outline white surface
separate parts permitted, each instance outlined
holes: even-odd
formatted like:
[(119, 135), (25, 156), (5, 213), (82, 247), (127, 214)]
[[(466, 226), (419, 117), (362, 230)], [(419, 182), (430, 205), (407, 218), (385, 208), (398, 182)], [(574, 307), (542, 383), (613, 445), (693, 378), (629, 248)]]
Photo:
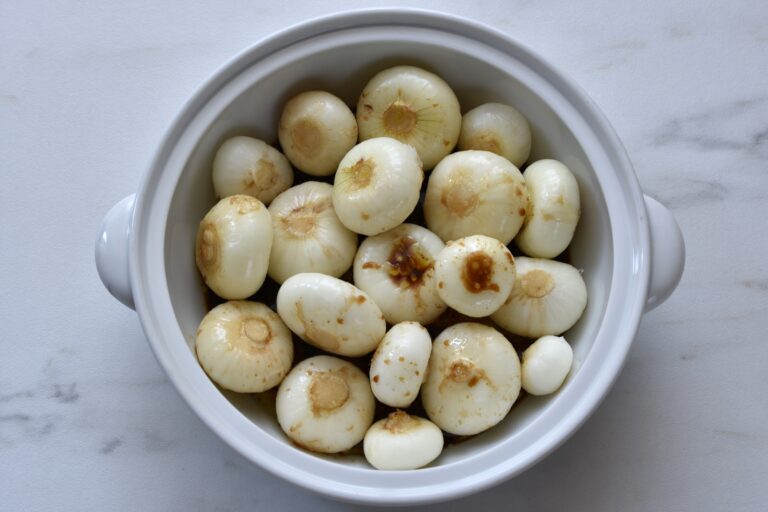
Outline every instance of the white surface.
[[(169, 3), (23, 2), (0, 3), (0, 160), (7, 183), (0, 190), (0, 253), (3, 342), (7, 354), (0, 365), (0, 500), (3, 510), (230, 510), (270, 508), (334, 510), (344, 507), (288, 485), (245, 462), (204, 427), (173, 391), (152, 356), (134, 313), (110, 297), (97, 278), (92, 247), (103, 214), (118, 200), (137, 189), (140, 175), (169, 122), (197, 86), (227, 58), (272, 31), (328, 11), (310, 2), (300, 5), (219, 2), (208, 7)], [(584, 87), (611, 120), (626, 145), (645, 190), (673, 209), (687, 239), (687, 268), (679, 289), (666, 303), (645, 317), (623, 374), (601, 408), (563, 448), (524, 475), (484, 493), (452, 503), (439, 510), (512, 505), (518, 510), (758, 510), (768, 499), (763, 477), (768, 471), (768, 417), (765, 318), (768, 313), (768, 271), (764, 220), (768, 212), (768, 95), (768, 11), (761, 1), (732, 4), (653, 1), (639, 5), (613, 3), (423, 2), (418, 4), (463, 14), (503, 29), (547, 58)], [(337, 2), (332, 10), (362, 6), (360, 2)]]

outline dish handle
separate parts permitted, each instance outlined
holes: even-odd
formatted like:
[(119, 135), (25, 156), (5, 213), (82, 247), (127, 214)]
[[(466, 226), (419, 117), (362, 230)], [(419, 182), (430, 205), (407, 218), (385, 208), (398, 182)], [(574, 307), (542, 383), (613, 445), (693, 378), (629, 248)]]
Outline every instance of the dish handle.
[(655, 199), (646, 195), (644, 196), (650, 229), (651, 255), (651, 271), (648, 295), (645, 311), (650, 311), (665, 301), (679, 284), (683, 272), (685, 261), (685, 248), (683, 236), (680, 227), (669, 210)]
[(113, 206), (103, 219), (95, 247), (95, 258), (97, 270), (102, 283), (114, 297), (129, 308), (134, 309), (134, 304), (130, 282), (130, 272), (128, 260), (128, 253), (135, 199), (135, 193), (124, 198)]

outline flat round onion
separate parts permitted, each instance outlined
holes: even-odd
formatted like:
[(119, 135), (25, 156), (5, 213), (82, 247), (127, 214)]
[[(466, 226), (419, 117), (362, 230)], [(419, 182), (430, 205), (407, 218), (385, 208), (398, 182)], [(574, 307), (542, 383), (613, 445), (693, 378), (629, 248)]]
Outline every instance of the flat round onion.
[(413, 148), (394, 139), (388, 138), (374, 138), (362, 142), (353, 148), (345, 155), (340, 164), (334, 180), (333, 203), (336, 213), (343, 224), (352, 231), (369, 236), (378, 234), (393, 228), (402, 223), (414, 209), (418, 203), (423, 174), (418, 156)]
[(445, 329), (434, 341), (426, 378), (421, 393), (423, 404), (429, 418), (444, 431), (458, 435), (473, 435), (494, 426), (506, 416), (519, 394), (521, 386), (521, 374), (520, 363), (515, 349), (503, 335), (491, 327), (475, 323), (461, 323)]
[(476, 318), (488, 316), (504, 304), (512, 289), (515, 279), (515, 261), (510, 251), (498, 240), (482, 235), (476, 235), (449, 242), (437, 258), (435, 273), (438, 294), (450, 307), (465, 315)]
[(392, 137), (415, 148), (426, 170), (431, 169), (456, 146), (461, 126), (461, 117), (458, 99), (446, 82), (434, 74), (412, 66), (397, 66), (380, 72), (372, 78), (364, 88), (357, 105), (357, 118), (361, 141), (377, 137)]
[(361, 244), (354, 261), (354, 284), (370, 295), (381, 309), (388, 323), (394, 324), (405, 321), (414, 321), (424, 324), (430, 323), (442, 313), (447, 306), (438, 294), (434, 266), (435, 260), (445, 245), (435, 234), (420, 226), (406, 223), (384, 233), (368, 238)]
[(556, 261), (523, 257), (516, 258), (517, 277), (512, 291), (505, 303), (491, 315), (494, 322), (504, 329), (516, 335), (535, 338), (547, 335), (559, 335), (572, 327), (582, 315), (587, 303), (587, 289), (580, 272), (571, 265)]
[(264, 304), (247, 301), (230, 301), (217, 306), (205, 315), (196, 333), (195, 352), (202, 367), (212, 380), (224, 388), (237, 392), (246, 393), (262, 392), (279, 384), (290, 369), (293, 356), (293, 345), (291, 333), (276, 313)]
[(518, 232), (526, 216), (528, 205), (528, 195), (522, 174), (513, 164), (498, 155), (485, 151), (461, 151), (448, 156), (441, 161), (430, 175), (423, 208), (427, 226), (445, 241), (478, 234), (488, 235), (507, 245)]
[(498, 103), (485, 103), (465, 113), (462, 119), (462, 126), (458, 144), (459, 150), (483, 150), (492, 152), (502, 156), (518, 167), (522, 166), (529, 157), (531, 148), (531, 132), (527, 121), (521, 113), (511, 106)]
[(283, 381), (278, 390), (276, 402), (277, 419), (282, 429), (293, 442), (309, 450), (325, 453), (336, 453), (351, 448), (362, 440), (374, 417), (375, 401), (365, 374), (349, 362), (330, 356), (317, 356), (305, 360), (295, 366)]
[(306, 173), (315, 176), (325, 176), (333, 174), (342, 158), (357, 142), (357, 126), (354, 116), (348, 106), (339, 98), (327, 92), (321, 91), (310, 91), (299, 94), (287, 102), (283, 110), (278, 127), (278, 134), (281, 146), (286, 155), (294, 166)]
[(332, 204), (332, 186), (325, 183), (310, 181), (287, 190), (275, 198), (269, 209), (273, 225), (274, 236), (268, 272), (271, 278), (280, 284), (297, 273), (310, 272), (322, 273), (338, 278), (351, 267), (357, 248), (357, 235), (345, 227), (338, 218)]
[(279, 193), (290, 187), (293, 182), (293, 171), (289, 162), (283, 154), (259, 139), (243, 136), (237, 136), (226, 140), (220, 147), (215, 156), (213, 163), (213, 182), (216, 195), (220, 198), (241, 194), (250, 195), (261, 201), (265, 204), (269, 204)]

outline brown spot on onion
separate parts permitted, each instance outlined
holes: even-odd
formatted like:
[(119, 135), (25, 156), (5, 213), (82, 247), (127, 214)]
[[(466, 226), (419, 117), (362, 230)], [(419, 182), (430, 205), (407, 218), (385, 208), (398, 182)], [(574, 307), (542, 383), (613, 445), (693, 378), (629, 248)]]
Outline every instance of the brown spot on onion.
[(494, 261), (488, 254), (483, 251), (474, 251), (465, 258), (462, 268), (461, 276), (465, 289), (472, 293), (479, 293), (488, 290), (499, 292), (499, 286), (493, 281), (494, 265)]

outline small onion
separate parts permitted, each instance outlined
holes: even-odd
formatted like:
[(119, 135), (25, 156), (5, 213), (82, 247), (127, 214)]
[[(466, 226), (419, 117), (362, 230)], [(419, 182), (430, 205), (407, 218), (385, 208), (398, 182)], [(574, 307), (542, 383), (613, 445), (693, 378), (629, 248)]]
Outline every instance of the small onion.
[(287, 326), (303, 340), (321, 349), (335, 354), (354, 357), (368, 354), (374, 350), (384, 335), (386, 328), (385, 321), (380, 309), (368, 295), (351, 284), (333, 277), (316, 273), (301, 273), (291, 277), (282, 284), (277, 295), (277, 309), (278, 313)]
[(458, 144), (459, 150), (483, 150), (492, 152), (502, 156), (518, 167), (522, 166), (529, 157), (531, 149), (531, 132), (527, 121), (523, 115), (513, 107), (498, 103), (488, 103), (479, 106), (465, 113), (462, 119), (462, 125)]
[(317, 356), (305, 360), (295, 366), (283, 381), (277, 392), (276, 407), (278, 423), (289, 438), (297, 444), (309, 450), (325, 453), (336, 453), (351, 448), (362, 440), (374, 417), (375, 401), (364, 373), (349, 362), (330, 356)]
[(387, 332), (377, 348), (372, 358), (369, 374), (373, 393), (379, 401), (392, 407), (408, 407), (416, 398), (424, 378), (432, 346), (432, 341), (429, 334), (425, 328), (416, 322), (403, 322), (395, 325)]
[(239, 194), (251, 195), (267, 205), (280, 193), (290, 187), (293, 182), (293, 170), (285, 156), (277, 150), (259, 139), (243, 136), (237, 136), (226, 140), (220, 147), (215, 156), (213, 163), (213, 182), (216, 195), (221, 198)]
[(525, 223), (515, 239), (516, 244), (522, 252), (530, 256), (544, 258), (554, 258), (564, 251), (570, 243), (580, 216), (580, 201), (578, 184), (573, 174), (564, 164), (555, 160), (541, 160), (529, 165), (524, 174), (530, 199), (530, 206)]
[(441, 161), (430, 175), (423, 208), (427, 227), (446, 241), (477, 234), (481, 234), (495, 238), (506, 244), (510, 242), (523, 224), (528, 209), (528, 196), (523, 176), (513, 164), (498, 155), (485, 151), (461, 151), (448, 156)]
[(447, 307), (438, 294), (434, 266), (435, 260), (444, 246), (440, 238), (425, 228), (414, 224), (404, 224), (379, 235), (367, 238), (360, 246), (354, 261), (354, 284), (370, 295), (381, 308), (387, 322), (394, 324), (405, 321), (413, 321), (428, 324), (440, 315)]
[(444, 444), (442, 432), (434, 423), (422, 418), (409, 415), (402, 411), (395, 411), (386, 418), (374, 423), (367, 432), (364, 439), (364, 454), (369, 463), (376, 468), (382, 470), (407, 470), (420, 468), (435, 460), (440, 454)]
[(476, 318), (487, 316), (503, 305), (512, 290), (515, 279), (515, 260), (507, 247), (497, 240), (483, 235), (476, 235), (449, 242), (437, 258), (435, 273), (438, 294), (450, 307), (465, 315)]
[(516, 335), (535, 338), (547, 335), (559, 335), (572, 327), (580, 318), (587, 304), (587, 289), (580, 272), (571, 265), (556, 261), (523, 257), (516, 258), (517, 276), (513, 290), (503, 306), (491, 315), (494, 322), (504, 329)]
[(196, 263), (207, 286), (223, 299), (244, 299), (255, 293), (262, 285), (266, 276), (272, 242), (273, 232), (269, 212), (260, 201), (250, 196), (236, 195), (221, 199), (205, 216), (199, 226), (196, 241)]
[(291, 333), (276, 313), (264, 304), (246, 301), (230, 301), (217, 306), (207, 313), (201, 322), (196, 334), (195, 351), (202, 367), (212, 380), (224, 388), (241, 393), (261, 392), (278, 385), (290, 369), (293, 356), (293, 345)]
[(458, 99), (446, 82), (434, 74), (412, 66), (398, 66), (380, 72), (372, 78), (364, 88), (357, 105), (357, 118), (361, 141), (377, 137), (392, 137), (415, 148), (426, 170), (431, 169), (456, 146), (461, 126), (461, 117)]
[(342, 159), (335, 177), (333, 193), (333, 205), (340, 220), (348, 228), (358, 233), (371, 236), (384, 232), (401, 224), (415, 208), (418, 203), (423, 174), (418, 156), (413, 148), (394, 139), (388, 138), (376, 138), (362, 142), (350, 150)]
[(573, 353), (571, 348), (563, 337), (549, 336), (543, 336), (530, 345), (522, 354), (522, 388), (531, 395), (545, 395), (553, 393), (559, 389), (570, 371), (573, 360)]
[(278, 133), (281, 147), (292, 164), (305, 173), (316, 176), (325, 176), (333, 174), (342, 158), (357, 142), (357, 126), (354, 116), (348, 106), (339, 98), (327, 92), (319, 91), (308, 91), (300, 94), (288, 101), (284, 108), (279, 122)]
[(271, 278), (279, 283), (296, 274), (306, 272), (316, 272), (338, 277), (345, 273), (351, 266), (357, 249), (357, 235), (348, 229), (339, 221), (332, 204), (332, 185), (310, 181), (287, 190), (274, 199), (269, 208), (273, 226), (274, 235), (268, 272)]
[(475, 323), (461, 323), (445, 329), (434, 341), (426, 379), (422, 387), (422, 402), (429, 418), (444, 431), (458, 435), (473, 435), (494, 426), (506, 416), (519, 395), (521, 384), (520, 363), (515, 349), (503, 335), (491, 327)]

